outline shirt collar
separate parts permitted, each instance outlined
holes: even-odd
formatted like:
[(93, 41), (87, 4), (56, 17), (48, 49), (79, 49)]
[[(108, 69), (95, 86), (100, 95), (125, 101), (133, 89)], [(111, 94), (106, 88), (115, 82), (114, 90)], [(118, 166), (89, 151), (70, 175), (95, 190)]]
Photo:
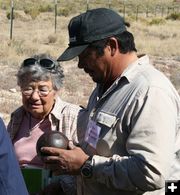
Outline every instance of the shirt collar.
[(134, 78), (135, 76), (139, 71), (142, 67), (142, 65), (145, 66), (145, 65), (149, 65), (150, 63), (149, 57), (146, 55), (140, 55), (142, 56), (137, 56), (139, 57), (138, 60), (137, 60), (134, 62), (128, 65), (128, 67), (124, 70), (119, 79), (123, 77), (126, 77), (129, 82), (131, 82)]
[(148, 55), (146, 55), (142, 54), (144, 55), (139, 55), (137, 60), (134, 62), (128, 65), (126, 69), (123, 72), (114, 82), (107, 91), (103, 94), (102, 91), (103, 85), (101, 84), (97, 84), (98, 98), (99, 96), (98, 100), (101, 96), (103, 97), (107, 95), (108, 94), (118, 86), (120, 81), (121, 81), (122, 78), (126, 78), (128, 82), (130, 82), (134, 79), (136, 75), (142, 67), (143, 65), (143, 67), (150, 64), (149, 58)]
[(67, 104), (67, 103), (61, 100), (60, 97), (57, 97), (55, 101), (55, 103), (53, 108), (50, 114), (54, 115), (55, 117), (56, 118), (60, 120), (62, 115), (62, 112), (64, 108)]

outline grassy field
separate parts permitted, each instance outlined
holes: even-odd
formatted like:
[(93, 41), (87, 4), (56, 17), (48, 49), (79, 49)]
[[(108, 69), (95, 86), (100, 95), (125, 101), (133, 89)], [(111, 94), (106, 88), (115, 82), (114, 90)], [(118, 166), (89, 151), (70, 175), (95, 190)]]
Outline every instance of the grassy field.
[[(10, 39), (10, 26), (11, 22), (8, 18), (10, 1), (0, 0), (0, 29), (1, 27), (0, 36), (1, 43), (0, 46), (0, 84), (0, 111), (1, 115), (7, 124), (10, 114), (17, 106), (21, 105), (21, 98), (19, 90), (16, 83), (16, 79), (15, 75), (20, 64), (23, 59), (37, 53), (48, 53), (57, 58), (67, 46), (68, 42), (68, 37), (67, 26), (71, 17), (86, 9), (86, 1), (58, 1), (58, 10), (61, 3), (68, 11), (72, 6), (74, 10), (68, 12), (67, 16), (63, 16), (62, 11), (57, 17), (57, 23), (56, 34), (55, 31), (55, 19), (53, 9), (48, 11), (39, 11), (34, 18), (30, 12), (26, 12), (27, 6), (31, 7), (33, 2), (39, 6), (43, 3), (44, 7), (50, 4), (52, 7), (54, 1), (16, 1), (14, 11), (13, 29), (12, 34), (12, 39)], [(180, 21), (178, 17), (180, 13), (176, 13), (177, 18), (175, 19), (171, 17), (168, 19), (166, 15), (156, 14), (158, 15), (150, 14), (147, 17), (145, 12), (140, 13), (137, 21), (134, 15), (129, 10), (126, 14), (125, 19), (131, 23), (129, 30), (134, 34), (137, 47), (139, 54), (144, 53), (149, 54), (154, 65), (163, 71), (174, 83), (178, 90), (180, 89), (180, 80), (179, 76), (180, 70), (180, 35), (179, 31)], [(86, 106), (88, 97), (94, 86), (94, 84), (88, 76), (83, 71), (78, 69), (76, 60), (69, 61), (71, 62), (62, 63), (66, 78), (65, 77), (64, 87), (60, 92), (61, 97), (67, 101)], [(160, 1), (154, 1), (142, 1), (146, 5), (150, 2), (155, 4), (160, 3), (166, 5), (172, 4), (174, 2), (168, 0)], [(113, 6), (119, 9), (116, 4), (121, 2), (130, 3), (134, 2), (137, 6), (140, 1), (111, 1), (112, 5)], [(101, 6), (101, 1), (91, 1), (90, 8), (95, 6)], [(106, 1), (106, 6), (108, 6), (108, 1)]]
[(25, 1), (19, 0), (0, 0), (0, 4), (1, 8), (6, 9), (8, 9), (12, 1), (14, 2), (14, 6), (19, 10), (20, 8), (21, 10), (31, 8), (31, 7), (36, 8), (40, 8), (41, 10), (50, 11), (52, 10), (55, 3), (56, 2), (57, 3), (59, 8), (63, 8), (72, 12), (77, 12), (84, 11), (88, 5), (91, 10), (91, 8), (100, 7), (107, 7), (111, 6), (113, 8), (120, 9), (123, 4), (136, 6), (134, 5), (141, 5), (145, 7), (148, 5), (150, 7), (157, 5), (171, 6), (173, 3), (175, 6), (177, 0), (143, 0), (143, 4), (141, 0), (75, 0), (77, 1), (71, 0), (38, 0), (40, 1), (32, 0), (23, 0)]

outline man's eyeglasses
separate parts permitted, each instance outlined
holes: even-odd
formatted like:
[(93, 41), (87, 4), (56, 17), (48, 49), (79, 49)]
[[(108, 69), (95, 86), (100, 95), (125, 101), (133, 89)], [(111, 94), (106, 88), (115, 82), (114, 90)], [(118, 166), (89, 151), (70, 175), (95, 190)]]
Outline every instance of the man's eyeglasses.
[(40, 97), (44, 97), (48, 95), (53, 89), (51, 89), (45, 88), (36, 90), (32, 88), (23, 88), (25, 89), (21, 89), (22, 94), (24, 94), (26, 96), (30, 96), (35, 92), (37, 92)]
[(50, 59), (46, 58), (38, 59), (32, 58), (28, 58), (24, 60), (22, 64), (23, 67), (25, 67), (33, 65), (37, 63), (38, 64), (42, 67), (48, 70), (52, 70), (55, 69), (56, 65), (54, 61)]

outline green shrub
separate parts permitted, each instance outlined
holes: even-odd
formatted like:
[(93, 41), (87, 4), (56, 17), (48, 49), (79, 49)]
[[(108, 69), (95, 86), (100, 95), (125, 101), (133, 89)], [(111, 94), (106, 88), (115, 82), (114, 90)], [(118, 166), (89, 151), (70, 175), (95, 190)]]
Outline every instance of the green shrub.
[(174, 13), (170, 14), (170, 15), (165, 18), (167, 19), (176, 20), (180, 20), (180, 13)]
[[(14, 11), (13, 14), (13, 19), (22, 19), (23, 18), (18, 12)], [(11, 13), (12, 12), (8, 11), (6, 12), (6, 16), (8, 19), (9, 21), (11, 18)]]
[(152, 19), (149, 23), (149, 25), (158, 25), (165, 24), (165, 20), (161, 18), (156, 18)]
[(60, 16), (64, 16), (67, 17), (70, 13), (72, 11), (67, 8), (59, 8), (57, 12), (57, 15)]
[(44, 4), (39, 6), (39, 11), (42, 12), (51, 12), (55, 9), (54, 8), (53, 4)]
[(30, 15), (32, 19), (36, 19), (36, 18), (40, 13), (40, 12), (38, 7), (28, 7), (24, 8), (24, 13)]
[[(11, 18), (11, 12), (9, 10), (6, 14), (6, 16), (8, 19), (9, 21)], [(15, 13), (13, 13), (13, 19), (15, 19)]]
[(0, 8), (4, 10), (7, 10), (9, 8), (10, 4), (10, 0), (0, 0)]

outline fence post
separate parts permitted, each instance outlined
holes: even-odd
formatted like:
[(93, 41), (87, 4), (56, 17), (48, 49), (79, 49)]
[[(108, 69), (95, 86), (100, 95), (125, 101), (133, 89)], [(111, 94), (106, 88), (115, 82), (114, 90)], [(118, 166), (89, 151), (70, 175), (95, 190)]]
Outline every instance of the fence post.
[(148, 17), (149, 9), (149, 5), (147, 5), (146, 10), (146, 17)]
[(137, 5), (136, 10), (136, 21), (138, 21), (139, 8), (139, 5)]
[(161, 17), (163, 17), (164, 13), (164, 7), (162, 5), (161, 10)]
[(109, 10), (111, 7), (111, 0), (108, 0)]
[(158, 4), (157, 6), (156, 4), (155, 9), (155, 13), (154, 14), (156, 18), (157, 10)]
[(126, 11), (126, 7), (124, 2), (123, 7), (123, 16), (125, 19)]
[(170, 7), (167, 7), (167, 16), (168, 16), (170, 11)]
[(86, 9), (89, 10), (89, 0), (86, 0), (86, 6), (87, 4)]
[(10, 40), (12, 40), (13, 24), (13, 20), (14, 16), (13, 12), (14, 14), (14, 2), (15, 1), (11, 0), (11, 7), (10, 20), (11, 20), (10, 27)]
[(56, 34), (57, 24), (57, 0), (54, 0), (55, 6), (55, 10), (54, 8), (55, 14), (55, 32)]

